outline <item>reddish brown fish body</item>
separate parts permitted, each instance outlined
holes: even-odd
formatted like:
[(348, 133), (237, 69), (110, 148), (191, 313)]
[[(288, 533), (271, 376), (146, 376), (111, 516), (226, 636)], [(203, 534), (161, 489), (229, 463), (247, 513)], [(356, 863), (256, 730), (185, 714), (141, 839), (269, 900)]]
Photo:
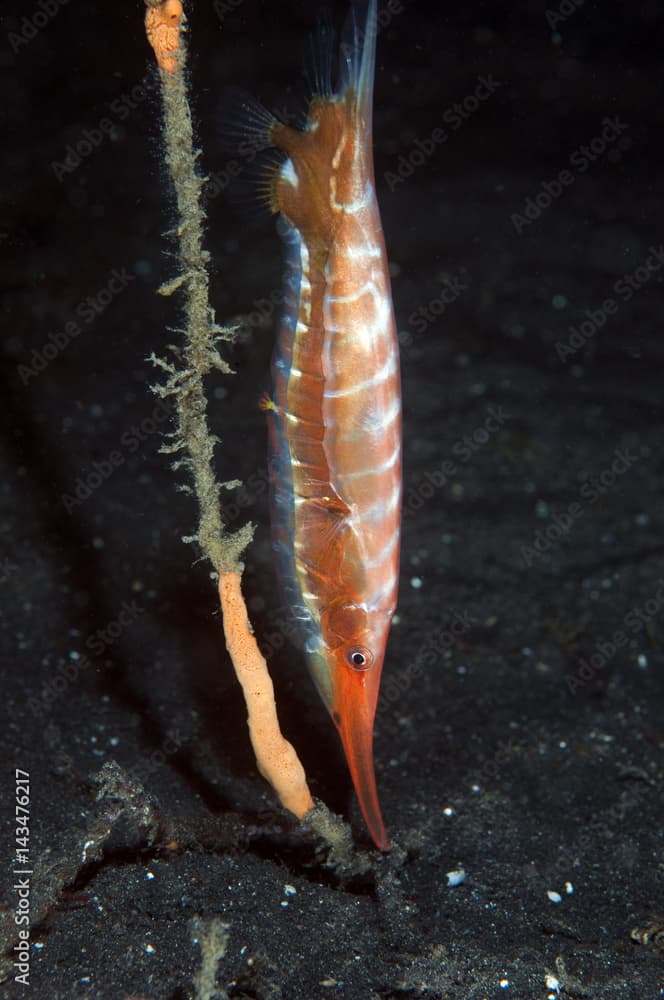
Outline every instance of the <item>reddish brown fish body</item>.
[(375, 192), (371, 138), (371, 114), (376, 4), (371, 0), (362, 45), (357, 39), (346, 59), (347, 81), (341, 92), (313, 98), (304, 132), (273, 121), (268, 140), (288, 154), (273, 184), (273, 206), (283, 217), (282, 233), (287, 247), (286, 300), (273, 364), (274, 396), (272, 405), (275, 542), (292, 604), (303, 627), (305, 647), (314, 679), (340, 733), (363, 815), (376, 845), (383, 850), (389, 847), (377, 797), (372, 748), (374, 719), (387, 638), (397, 598), (401, 495), (401, 412), (398, 349), (386, 253)]

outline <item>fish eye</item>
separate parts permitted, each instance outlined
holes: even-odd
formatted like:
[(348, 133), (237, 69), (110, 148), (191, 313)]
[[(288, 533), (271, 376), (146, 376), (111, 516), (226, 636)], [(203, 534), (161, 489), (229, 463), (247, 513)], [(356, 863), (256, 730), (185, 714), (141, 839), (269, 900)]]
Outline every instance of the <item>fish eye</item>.
[(373, 655), (366, 647), (358, 646), (352, 646), (346, 652), (346, 661), (349, 666), (356, 670), (361, 671), (368, 670), (371, 666), (373, 662)]

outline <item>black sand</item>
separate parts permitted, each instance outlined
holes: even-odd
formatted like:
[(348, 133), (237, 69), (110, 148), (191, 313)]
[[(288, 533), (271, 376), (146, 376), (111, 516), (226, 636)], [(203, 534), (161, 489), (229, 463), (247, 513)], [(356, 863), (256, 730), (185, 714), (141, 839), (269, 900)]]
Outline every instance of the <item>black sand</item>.
[[(335, 734), (297, 655), (284, 638), (285, 622), (271, 567), (264, 468), (265, 430), (257, 402), (265, 388), (281, 266), (273, 223), (247, 224), (219, 191), (230, 171), (214, 131), (223, 84), (238, 82), (278, 109), (298, 75), (314, 13), (302, 2), (199, 4), (191, 19), (192, 94), (210, 187), (208, 245), (213, 257), (212, 299), (221, 321), (249, 313), (267, 320), (244, 333), (232, 359), (238, 377), (210, 382), (220, 478), (242, 477), (247, 493), (228, 496), (230, 522), (258, 524), (244, 582), (257, 633), (269, 655), (284, 728), (302, 755), (316, 796), (352, 821), (357, 845), (371, 852), (372, 868), (350, 879), (323, 865), (309, 836), (279, 810), (252, 762), (241, 696), (226, 655), (208, 569), (180, 539), (194, 528), (194, 509), (158, 448), (168, 421), (147, 388), (156, 376), (145, 358), (177, 338), (178, 312), (155, 292), (175, 271), (166, 231), (174, 221), (160, 153), (155, 77), (141, 25), (142, 6), (45, 2), (19, 5), (3, 22), (2, 389), (6, 406), (2, 432), (3, 866), (4, 997), (304, 1000), (543, 999), (651, 1000), (664, 994), (664, 957), (652, 926), (662, 922), (664, 519), (662, 512), (662, 160), (661, 13), (655, 2), (551, 5), (533, 3), (456, 5), (444, 14), (407, 0), (379, 36), (375, 125), (376, 171), (402, 342), (406, 506), (399, 620), (391, 637), (375, 739), (381, 801), (395, 849), (386, 857), (370, 851)], [(15, 981), (14, 782), (16, 769), (29, 772), (29, 987)]]

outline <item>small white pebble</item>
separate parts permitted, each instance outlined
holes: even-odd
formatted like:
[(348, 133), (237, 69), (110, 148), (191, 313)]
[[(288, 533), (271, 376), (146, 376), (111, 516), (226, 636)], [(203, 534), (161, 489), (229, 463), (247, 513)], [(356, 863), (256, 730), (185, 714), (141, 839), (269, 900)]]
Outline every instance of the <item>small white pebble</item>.
[(463, 867), (455, 870), (449, 871), (446, 874), (448, 882), (448, 886), (455, 887), (462, 884), (466, 878), (466, 873)]
[(504, 989), (508, 988), (510, 984), (508, 979), (504, 978), (502, 979), (501, 979), (499, 984), (502, 989)]
[(289, 905), (288, 901), (281, 901), (280, 903), (281, 907), (287, 908)]
[(146, 878), (147, 880), (151, 880), (155, 877), (153, 872), (151, 871), (147, 871), (146, 874)]
[(34, 941), (33, 946), (36, 950), (40, 950), (44, 948), (44, 943), (41, 941)]
[(551, 890), (547, 890), (547, 895), (550, 901), (555, 904), (558, 904), (562, 902), (562, 896), (558, 892)]
[(481, 789), (479, 785), (474, 783), (471, 787), (471, 791), (474, 793), (479, 793)]
[(637, 663), (640, 669), (647, 669), (648, 665), (648, 657), (644, 654), (639, 654), (637, 658)]
[(450, 807), (445, 807), (443, 811), (444, 815), (448, 817), (450, 817), (454, 815), (454, 809)]
[(570, 895), (573, 894), (574, 890), (574, 886), (573, 885), (570, 881), (566, 881), (565, 884), (565, 890), (566, 894)]
[(562, 749), (566, 749), (568, 744), (567, 743), (566, 741), (562, 740), (560, 741), (559, 742), (559, 747)]
[(284, 893), (287, 895), (294, 895), (298, 892), (296, 888), (290, 884), (284, 884)]
[(156, 950), (154, 946), (153, 945), (148, 943), (145, 947), (145, 951), (149, 954), (154, 954)]
[(423, 584), (423, 580), (419, 577), (412, 577), (410, 581), (411, 587), (414, 589), (420, 589)]
[(560, 986), (558, 979), (552, 974), (547, 974), (545, 978), (545, 984), (548, 989), (559, 990)]

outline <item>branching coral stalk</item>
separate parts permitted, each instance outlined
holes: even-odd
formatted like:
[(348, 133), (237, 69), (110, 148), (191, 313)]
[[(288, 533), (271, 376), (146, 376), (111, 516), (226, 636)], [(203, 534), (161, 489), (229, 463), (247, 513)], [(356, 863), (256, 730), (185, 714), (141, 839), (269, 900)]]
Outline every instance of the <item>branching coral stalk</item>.
[[(159, 395), (174, 397), (177, 427), (163, 451), (182, 454), (175, 467), (186, 466), (190, 471), (199, 507), (199, 527), (195, 539), (219, 576), (219, 589), (227, 647), (243, 690), (248, 709), (250, 733), (259, 769), (275, 790), (285, 808), (301, 818), (315, 809), (304, 771), (293, 747), (280, 732), (272, 683), (264, 660), (253, 636), (241, 590), (242, 554), (254, 535), (250, 524), (233, 533), (224, 530), (219, 499), (220, 487), (212, 471), (215, 440), (208, 429), (204, 379), (214, 368), (226, 374), (232, 370), (218, 353), (218, 342), (233, 339), (232, 330), (217, 325), (208, 298), (208, 254), (203, 247), (204, 212), (201, 206), (201, 192), (205, 180), (197, 170), (198, 152), (194, 148), (185, 72), (186, 50), (183, 39), (186, 21), (180, 0), (147, 1), (146, 32), (160, 68), (166, 159), (176, 194), (178, 217), (177, 233), (181, 274), (160, 289), (165, 296), (181, 289), (185, 302), (185, 343), (182, 368), (152, 355), (152, 359), (168, 376), (165, 384), (154, 388)], [(232, 482), (223, 484), (228, 488), (239, 484)]]
[(155, 4), (149, 0), (145, 26), (160, 66), (166, 160), (176, 193), (178, 216), (177, 232), (181, 270), (179, 275), (159, 290), (166, 296), (182, 288), (185, 299), (185, 337), (184, 366), (180, 369), (162, 359), (152, 358), (169, 376), (165, 385), (155, 389), (162, 396), (174, 396), (178, 428), (164, 451), (183, 454), (182, 463), (190, 469), (199, 506), (199, 528), (195, 539), (218, 572), (241, 570), (240, 556), (253, 537), (252, 525), (247, 525), (234, 533), (224, 533), (219, 501), (219, 488), (213, 470), (214, 440), (207, 425), (204, 379), (213, 368), (228, 374), (232, 370), (218, 353), (217, 344), (222, 340), (233, 340), (232, 331), (215, 323), (214, 313), (209, 304), (208, 253), (203, 247), (204, 214), (201, 205), (201, 195), (204, 179), (195, 168), (198, 154), (194, 149), (191, 117), (188, 103), (185, 70), (185, 48), (181, 41), (185, 15), (178, 0)]

